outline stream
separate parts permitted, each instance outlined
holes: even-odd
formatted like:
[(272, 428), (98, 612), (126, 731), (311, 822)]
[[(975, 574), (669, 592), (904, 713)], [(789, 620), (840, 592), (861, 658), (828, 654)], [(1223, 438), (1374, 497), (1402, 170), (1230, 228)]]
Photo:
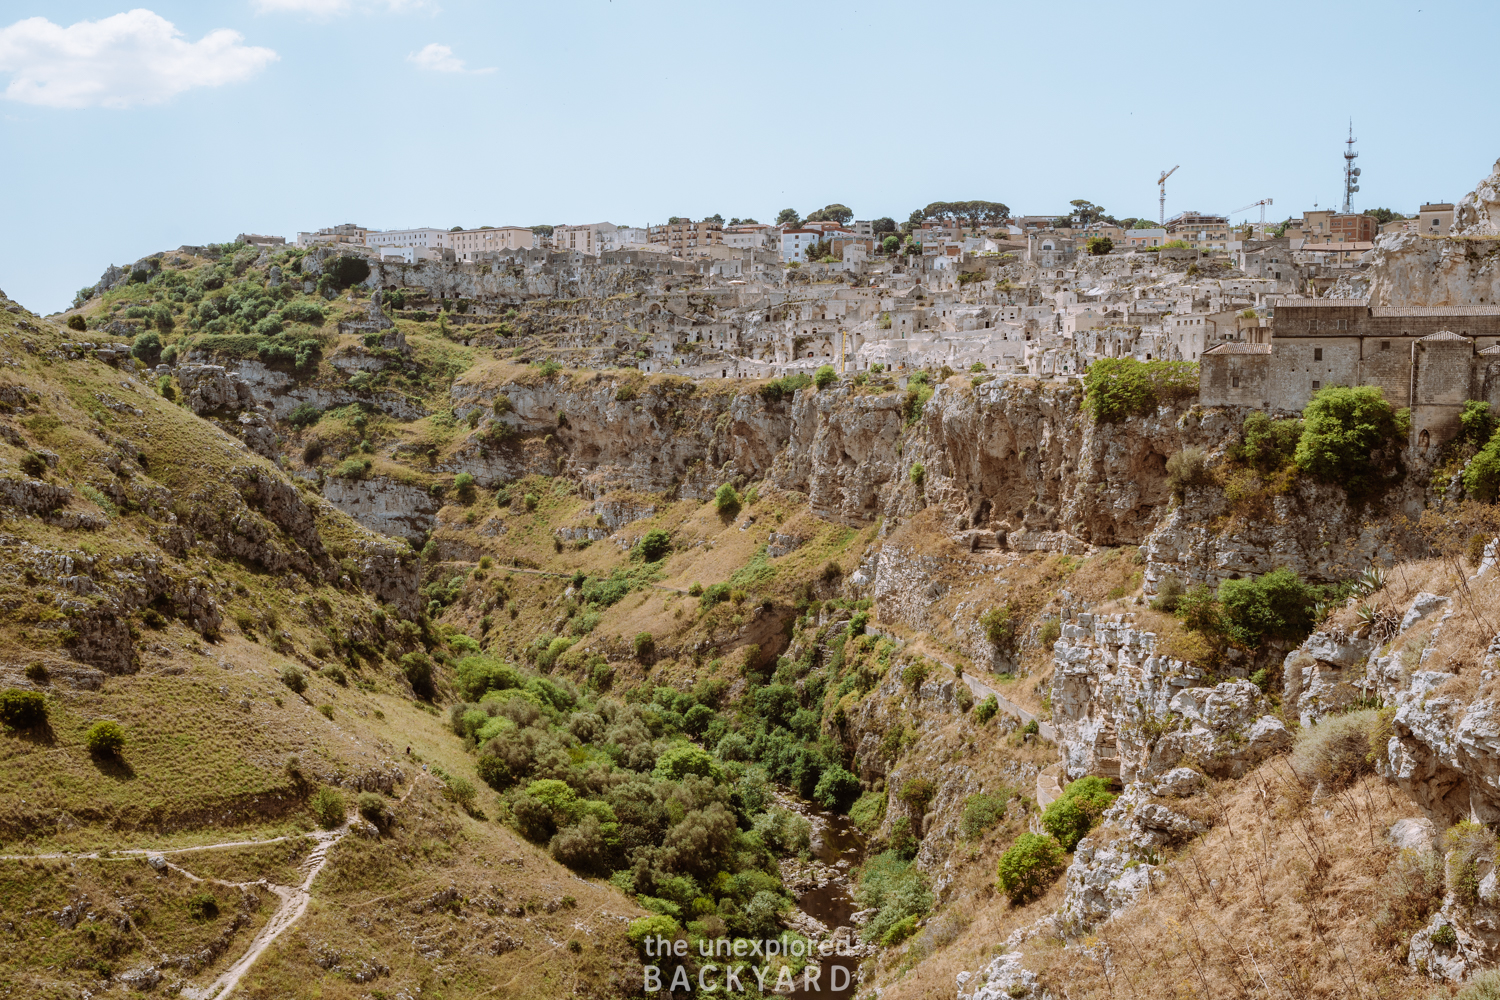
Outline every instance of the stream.
[[(780, 803), (812, 822), (810, 852), (814, 865), (807, 866), (809, 870), (819, 867), (830, 869), (838, 876), (822, 880), (823, 884), (796, 888), (796, 903), (801, 912), (827, 927), (829, 940), (846, 936), (850, 943), (857, 944), (857, 931), (851, 919), (856, 910), (849, 879), (851, 871), (864, 861), (865, 839), (848, 817), (825, 810), (813, 804), (785, 797)], [(834, 955), (820, 961), (824, 969), (821, 991), (796, 990), (797, 995), (814, 995), (835, 1000), (847, 1000), (855, 995), (858, 982), (858, 968), (862, 957)], [(830, 990), (830, 979), (833, 965), (843, 965), (850, 971), (848, 986), (841, 990)]]

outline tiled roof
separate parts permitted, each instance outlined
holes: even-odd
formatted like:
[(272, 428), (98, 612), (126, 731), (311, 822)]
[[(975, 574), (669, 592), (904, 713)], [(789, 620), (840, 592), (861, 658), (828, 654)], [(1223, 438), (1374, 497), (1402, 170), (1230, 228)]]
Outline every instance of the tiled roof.
[(1203, 353), (1208, 354), (1235, 355), (1268, 355), (1272, 353), (1272, 345), (1267, 344), (1226, 343), (1213, 348)]
[(1290, 307), (1326, 308), (1341, 307), (1358, 307), (1367, 305), (1367, 299), (1345, 299), (1323, 298), (1314, 299), (1304, 298), (1279, 298), (1275, 305)]
[(1456, 341), (1469, 342), (1470, 338), (1458, 334), (1451, 331), (1440, 331), (1436, 333), (1425, 337), (1418, 338), (1418, 342), (1443, 341)]
[(1500, 305), (1483, 304), (1463, 306), (1422, 306), (1372, 307), (1371, 315), (1375, 317), (1446, 317), (1491, 316), (1500, 315)]

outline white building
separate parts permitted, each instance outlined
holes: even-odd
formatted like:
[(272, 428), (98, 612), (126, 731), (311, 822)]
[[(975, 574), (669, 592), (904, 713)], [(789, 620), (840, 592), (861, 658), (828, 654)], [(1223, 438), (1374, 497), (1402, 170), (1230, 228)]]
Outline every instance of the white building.
[(384, 246), (379, 248), (379, 256), (382, 261), (389, 260), (400, 260), (408, 264), (413, 264), (420, 260), (442, 260), (451, 261), (455, 259), (454, 251), (444, 248), (438, 248), (418, 246)]
[(639, 227), (619, 226), (601, 234), (604, 251), (614, 251), (630, 246), (640, 246), (649, 244), (649, 235), (647, 229)]
[(815, 229), (797, 228), (783, 230), (780, 235), (781, 257), (784, 262), (806, 262), (806, 252), (808, 248), (820, 241), (823, 237), (823, 232)]
[(765, 224), (743, 224), (734, 226), (726, 226), (723, 230), (723, 246), (739, 249), (759, 249), (765, 247), (775, 228)]
[(444, 230), (433, 228), (421, 228), (386, 231), (366, 231), (364, 238), (364, 245), (374, 247), (401, 247), (405, 246), (439, 248), (444, 246), (444, 238), (447, 234)]
[(577, 252), (595, 256), (607, 249), (605, 235), (614, 233), (618, 227), (606, 222), (594, 224), (555, 226), (552, 236), (552, 248), (557, 251)]

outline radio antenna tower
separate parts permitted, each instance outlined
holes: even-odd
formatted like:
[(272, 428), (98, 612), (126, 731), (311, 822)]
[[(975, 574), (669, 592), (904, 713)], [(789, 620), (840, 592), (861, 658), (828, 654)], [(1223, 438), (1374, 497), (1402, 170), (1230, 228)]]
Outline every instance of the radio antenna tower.
[(1351, 118), (1348, 138), (1346, 142), (1346, 151), (1343, 155), (1346, 162), (1344, 170), (1344, 197), (1342, 210), (1345, 215), (1352, 213), (1352, 195), (1360, 190), (1358, 179), (1362, 171), (1353, 164), (1359, 154), (1353, 147), (1356, 140), (1352, 133), (1352, 120)]

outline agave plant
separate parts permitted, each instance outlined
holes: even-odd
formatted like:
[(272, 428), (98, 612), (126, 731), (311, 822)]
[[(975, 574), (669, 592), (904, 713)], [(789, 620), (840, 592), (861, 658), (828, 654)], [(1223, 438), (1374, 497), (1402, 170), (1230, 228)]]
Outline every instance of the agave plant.
[(1356, 610), (1360, 625), (1358, 631), (1364, 631), (1379, 642), (1384, 642), (1395, 636), (1399, 630), (1400, 620), (1391, 608), (1364, 603)]
[(1355, 582), (1355, 588), (1361, 596), (1368, 596), (1386, 587), (1387, 578), (1385, 570), (1377, 566), (1370, 566), (1365, 569)]

